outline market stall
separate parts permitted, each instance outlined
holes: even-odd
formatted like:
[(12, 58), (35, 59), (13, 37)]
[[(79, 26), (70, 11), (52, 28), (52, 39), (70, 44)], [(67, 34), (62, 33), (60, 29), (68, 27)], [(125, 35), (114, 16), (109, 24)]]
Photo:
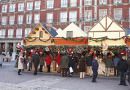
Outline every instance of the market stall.
[(117, 46), (126, 45), (124, 41), (125, 31), (121, 26), (114, 21), (114, 20), (107, 16), (106, 15), (103, 19), (96, 24), (95, 25), (88, 33), (89, 40), (88, 43), (89, 41), (88, 45), (96, 46), (100, 46), (105, 43), (106, 45), (111, 46)]
[(54, 43), (53, 36), (54, 38), (57, 34), (56, 30), (53, 30), (56, 28), (53, 28), (53, 27), (40, 24), (39, 24), (33, 29), (35, 30), (31, 30), (33, 31), (23, 40), (24, 44), (24, 46), (34, 46), (38, 45), (45, 46), (54, 45)]

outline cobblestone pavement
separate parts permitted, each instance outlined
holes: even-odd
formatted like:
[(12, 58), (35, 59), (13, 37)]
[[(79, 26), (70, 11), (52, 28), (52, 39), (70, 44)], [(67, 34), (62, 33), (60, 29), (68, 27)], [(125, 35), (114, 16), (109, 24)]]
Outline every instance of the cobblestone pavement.
[(14, 67), (14, 62), (7, 62), (5, 63), (4, 63), (2, 68), (0, 68), (0, 90), (130, 90), (130, 88), (127, 86), (122, 86), (118, 85), (119, 81), (119, 79), (117, 78), (99, 78), (97, 81), (97, 83), (93, 83), (91, 82), (91, 78), (87, 77), (84, 79), (78, 79), (80, 78), (76, 76), (74, 77), (63, 78), (58, 75), (46, 74), (42, 73), (38, 73), (38, 75), (34, 76), (32, 72), (27, 72), (21, 73), (23, 74), (19, 76), (17, 75), (17, 71)]

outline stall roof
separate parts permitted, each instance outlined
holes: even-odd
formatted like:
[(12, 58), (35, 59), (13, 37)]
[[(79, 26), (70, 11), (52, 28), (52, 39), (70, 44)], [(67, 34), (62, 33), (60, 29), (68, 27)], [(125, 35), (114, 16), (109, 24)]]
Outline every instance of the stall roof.
[(124, 36), (125, 36), (125, 29), (124, 29), (117, 23), (111, 18), (109, 16), (105, 16), (104, 18), (100, 20), (96, 25), (95, 23), (95, 26), (91, 29), (90, 30), (88, 33), (88, 37), (97, 38), (103, 37), (114, 38), (120, 38)]

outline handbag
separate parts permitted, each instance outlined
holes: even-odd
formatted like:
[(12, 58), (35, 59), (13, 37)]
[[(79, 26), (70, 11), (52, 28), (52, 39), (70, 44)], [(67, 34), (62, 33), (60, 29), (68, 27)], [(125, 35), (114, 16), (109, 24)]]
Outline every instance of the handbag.
[(72, 67), (69, 67), (69, 68), (70, 73), (74, 72), (73, 71)]

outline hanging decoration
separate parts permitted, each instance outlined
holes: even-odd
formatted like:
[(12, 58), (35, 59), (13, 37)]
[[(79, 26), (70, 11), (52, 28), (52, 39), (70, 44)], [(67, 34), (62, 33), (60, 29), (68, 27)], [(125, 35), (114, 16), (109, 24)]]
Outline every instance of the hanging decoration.
[(49, 39), (44, 40), (39, 37), (39, 40), (43, 42), (46, 42), (50, 40), (51, 38), (51, 37), (50, 35)]
[(84, 38), (80, 38), (82, 39), (76, 38), (67, 38), (61, 37), (65, 40), (70, 40), (76, 42), (82, 42), (86, 39)]
[(33, 42), (38, 38), (36, 37), (28, 37), (25, 39), (29, 42)]

